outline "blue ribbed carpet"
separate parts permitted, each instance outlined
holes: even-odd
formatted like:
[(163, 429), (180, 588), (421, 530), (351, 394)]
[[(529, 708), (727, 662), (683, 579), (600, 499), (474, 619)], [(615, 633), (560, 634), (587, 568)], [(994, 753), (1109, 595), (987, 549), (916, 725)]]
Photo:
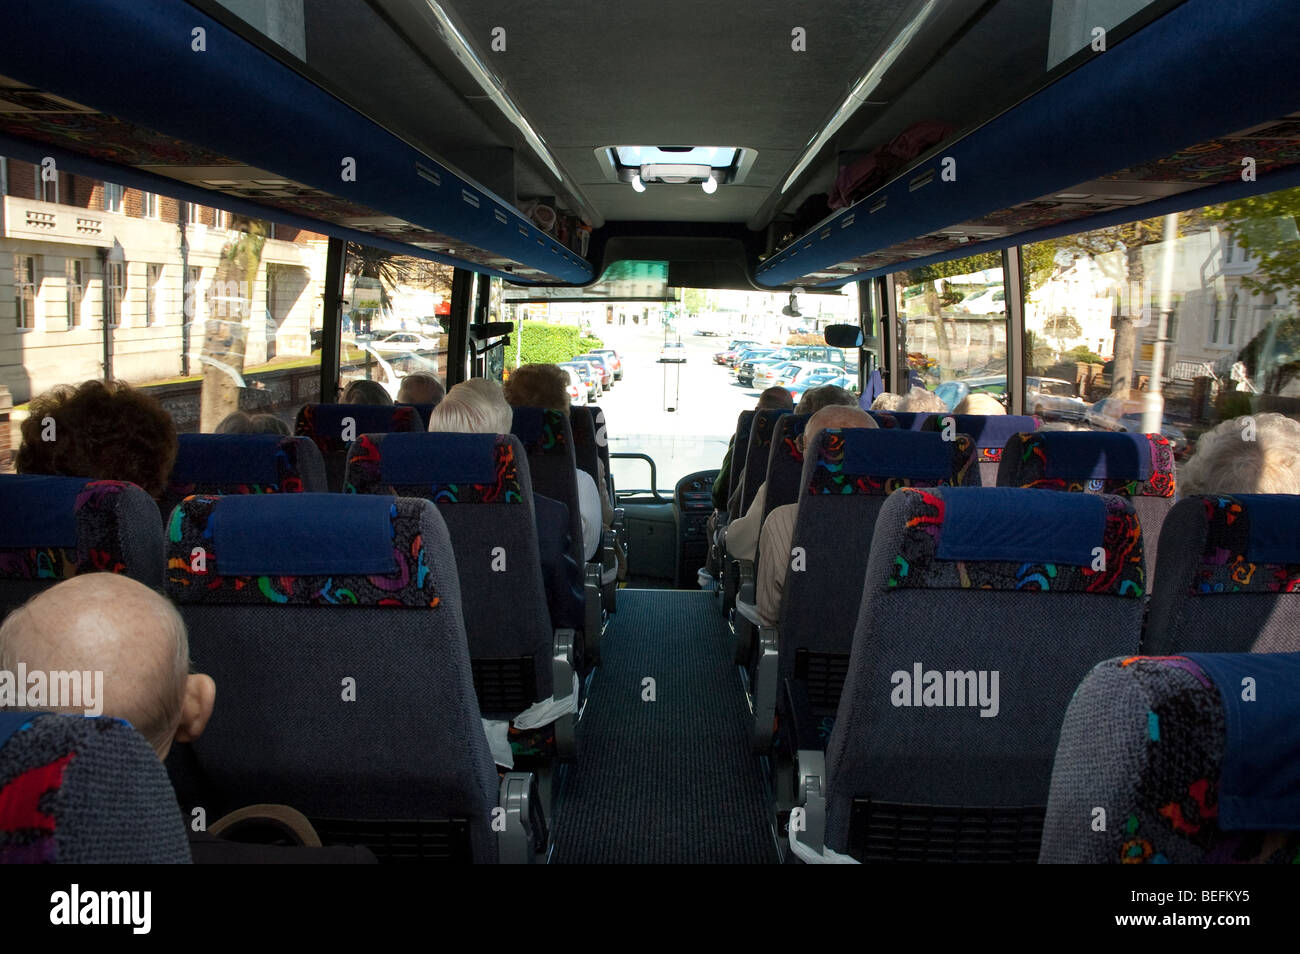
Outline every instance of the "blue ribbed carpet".
[[(729, 634), (712, 597), (704, 592), (620, 589), (617, 609), (601, 646), (602, 659), (579, 730), (579, 759), (566, 781), (556, 813), (554, 863), (769, 863), (777, 860), (768, 823), (765, 788), (758, 760), (750, 752), (751, 721), (732, 656)], [(655, 679), (655, 701), (643, 701), (646, 677)]]

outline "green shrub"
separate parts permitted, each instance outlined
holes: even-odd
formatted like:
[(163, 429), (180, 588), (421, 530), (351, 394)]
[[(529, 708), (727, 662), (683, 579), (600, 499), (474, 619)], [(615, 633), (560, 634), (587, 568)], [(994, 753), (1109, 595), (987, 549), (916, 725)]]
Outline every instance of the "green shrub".
[(579, 341), (579, 329), (572, 326), (554, 325), (539, 321), (525, 321), (522, 325), (522, 343), (520, 349), (520, 364), (553, 363), (560, 363), (568, 360), (582, 352)]
[(603, 341), (601, 338), (592, 336), (582, 336), (579, 340), (580, 353), (585, 353), (598, 348), (603, 348)]
[(1085, 363), (1092, 364), (1103, 364), (1105, 359), (1093, 352), (1085, 345), (1080, 345), (1062, 353), (1061, 357), (1064, 361)]

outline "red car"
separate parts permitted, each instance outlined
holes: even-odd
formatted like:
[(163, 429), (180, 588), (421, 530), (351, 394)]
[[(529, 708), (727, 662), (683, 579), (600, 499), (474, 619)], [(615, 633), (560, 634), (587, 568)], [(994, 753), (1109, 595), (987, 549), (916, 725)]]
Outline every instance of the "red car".
[(623, 376), (623, 371), (620, 358), (615, 350), (611, 348), (604, 348), (600, 349), (594, 349), (588, 354), (602, 356), (606, 357), (612, 361), (612, 368), (614, 380), (622, 380)]

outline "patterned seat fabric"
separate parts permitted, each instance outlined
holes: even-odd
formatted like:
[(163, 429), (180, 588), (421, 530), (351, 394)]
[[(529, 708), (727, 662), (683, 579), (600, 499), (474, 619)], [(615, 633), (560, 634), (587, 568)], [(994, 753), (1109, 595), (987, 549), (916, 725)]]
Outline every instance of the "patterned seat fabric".
[(581, 518), (576, 479), (577, 466), (569, 417), (558, 410), (516, 406), (513, 410), (512, 432), (519, 440), (526, 454), (533, 490), (562, 503), (569, 509), (571, 555), (578, 567), (585, 564)]
[(468, 652), (457, 569), (444, 521), (430, 500), (336, 494), (278, 494), (187, 498), (175, 511), (169, 529), (167, 594), (177, 603), (188, 628), (193, 665), (215, 679), (221, 698), (202, 737), (169, 760), (169, 767), (191, 762), (194, 778), (178, 781), (178, 791), (196, 786), (209, 818), (255, 802), (293, 805), (326, 830), (361, 832), (349, 838), (369, 844), (382, 859), (400, 844), (443, 845), (481, 862), (497, 859), (489, 813), (497, 801), (497, 777), (480, 719)]
[(1300, 520), (1300, 498), (1295, 495), (1200, 495), (1183, 498), (1172, 508), (1162, 527), (1162, 566), (1152, 597), (1142, 651), (1157, 655), (1194, 651), (1217, 652), (1287, 652), (1300, 649), (1300, 543), (1294, 531)]
[(324, 492), (328, 489), (321, 452), (312, 441), (304, 437), (285, 437), (277, 435), (197, 434), (181, 434), (179, 438), (178, 454), (165, 492), (159, 503), (165, 522), (173, 509), (183, 498), (195, 494), (215, 495), (236, 494)]
[(967, 488), (902, 489), (887, 500), (876, 522), (848, 670), (827, 754), (827, 846), (865, 860), (1036, 861), (1059, 726), (1073, 690), (1095, 661), (1136, 649), (1142, 620), (1144, 567), (1140, 526), (1124, 498), (1000, 488)]
[(1035, 416), (1023, 415), (943, 415), (935, 414), (924, 423), (923, 429), (942, 431), (951, 427), (951, 432), (969, 435), (976, 445), (982, 486), (997, 486), (999, 467), (1007, 441), (1018, 434), (1036, 432), (1041, 425), (1041, 421)]
[(0, 864), (45, 863), (101, 864), (190, 863), (190, 853), (185, 826), (166, 772), (149, 744), (126, 723), (115, 719), (0, 710)]
[(363, 433), (424, 431), (428, 427), (414, 406), (402, 405), (306, 404), (300, 409), (295, 423), (295, 435), (310, 438), (320, 451), (324, 461), (328, 490), (335, 492), (341, 491), (349, 444)]
[(1154, 589), (1159, 537), (1163, 523), (1174, 504), (1176, 485), (1173, 447), (1165, 436), (1122, 433), (1044, 431), (1009, 435), (997, 475), (997, 485), (1074, 492), (1113, 494), (1129, 498), (1142, 526), (1148, 571), (1148, 590)]
[(513, 435), (429, 434), (364, 434), (352, 445), (344, 487), (350, 493), (426, 498), (439, 506), (455, 553), (476, 690), (484, 716), (509, 717), (552, 695), (551, 636), (534, 520), (532, 492), (523, 447)]
[(789, 413), (778, 417), (768, 459), (764, 512), (762, 516), (764, 520), (775, 507), (798, 502), (802, 475), (804, 457), (798, 446), (798, 439), (803, 434), (810, 415)]
[(162, 585), (163, 567), (162, 525), (157, 505), (143, 490), (127, 482), (30, 475), (0, 475), (0, 612), (6, 613), (41, 590), (80, 573), (109, 572), (124, 574), (156, 589)]
[(783, 417), (792, 413), (786, 409), (756, 411), (751, 423), (750, 434), (740, 476), (741, 496), (740, 515), (747, 512), (757, 493), (759, 487), (766, 478), (768, 463), (777, 423)]
[[(1044, 863), (1300, 863), (1300, 831), (1226, 830), (1221, 822), (1222, 792), (1230, 735), (1226, 728), (1224, 699), (1218, 687), (1196, 659), (1178, 656), (1113, 658), (1099, 664), (1083, 679), (1065, 715), (1051, 780), (1040, 861)], [(1234, 743), (1247, 751), (1264, 741), (1248, 734)], [(1278, 656), (1260, 655), (1250, 658), (1266, 669)], [(1098, 823), (1098, 808), (1104, 811), (1104, 827)]]
[(830, 715), (835, 711), (855, 627), (875, 522), (888, 496), (900, 488), (978, 485), (973, 445), (967, 437), (945, 442), (939, 434), (866, 428), (821, 430), (805, 455), (801, 480), (804, 491), (799, 500), (792, 542), (802, 569), (788, 571), (783, 592), (779, 628), (778, 684), (791, 677), (805, 679), (815, 715)]

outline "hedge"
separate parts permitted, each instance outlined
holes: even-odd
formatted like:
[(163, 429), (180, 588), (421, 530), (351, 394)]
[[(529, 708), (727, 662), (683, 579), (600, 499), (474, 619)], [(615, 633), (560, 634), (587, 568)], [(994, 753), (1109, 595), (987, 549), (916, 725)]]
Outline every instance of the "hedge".
[(555, 325), (540, 321), (524, 321), (522, 325), (522, 343), (520, 349), (520, 364), (549, 363), (559, 363), (567, 361), (578, 355), (602, 346), (601, 338), (580, 336), (578, 327), (563, 325)]

